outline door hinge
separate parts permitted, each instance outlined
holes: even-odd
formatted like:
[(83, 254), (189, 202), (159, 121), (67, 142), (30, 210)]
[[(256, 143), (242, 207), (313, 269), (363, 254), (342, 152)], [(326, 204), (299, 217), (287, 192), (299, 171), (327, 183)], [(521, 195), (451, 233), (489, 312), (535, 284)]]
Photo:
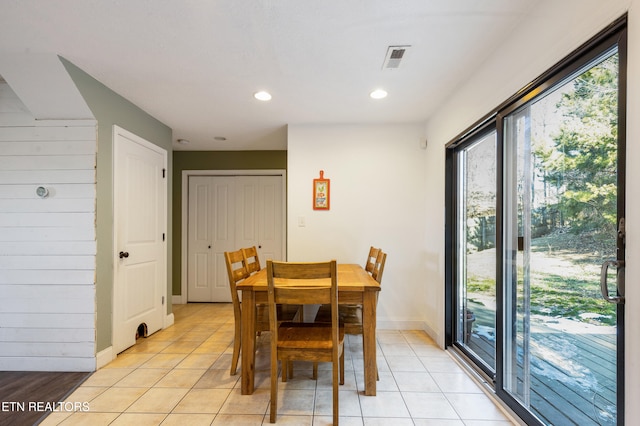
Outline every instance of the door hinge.
[(162, 296), (162, 305), (166, 304), (165, 303), (165, 296)]
[(162, 171), (162, 177), (165, 178), (166, 176), (165, 177), (166, 171), (167, 170), (163, 168)]
[(163, 233), (162, 236), (162, 241), (165, 241), (165, 233)]

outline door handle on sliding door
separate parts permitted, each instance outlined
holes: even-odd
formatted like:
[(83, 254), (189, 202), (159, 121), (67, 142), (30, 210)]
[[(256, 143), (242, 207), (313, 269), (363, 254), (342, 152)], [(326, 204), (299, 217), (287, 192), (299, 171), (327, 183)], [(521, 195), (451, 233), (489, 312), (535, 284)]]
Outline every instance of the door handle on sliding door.
[[(624, 269), (625, 265), (624, 261), (612, 260), (603, 262), (601, 269), (601, 279), (600, 277), (601, 292), (604, 299), (609, 302), (619, 304), (624, 304)], [(617, 291), (620, 296), (610, 296), (607, 281), (609, 266), (613, 266), (617, 267)]]

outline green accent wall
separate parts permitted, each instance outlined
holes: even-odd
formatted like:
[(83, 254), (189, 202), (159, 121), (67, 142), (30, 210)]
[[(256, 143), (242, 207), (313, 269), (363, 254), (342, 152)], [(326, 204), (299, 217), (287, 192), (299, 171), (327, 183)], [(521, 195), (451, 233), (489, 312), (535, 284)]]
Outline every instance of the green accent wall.
[(173, 151), (173, 203), (172, 222), (174, 242), (173, 247), (173, 274), (172, 278), (173, 286), (173, 295), (181, 295), (181, 277), (182, 271), (181, 267), (182, 251), (182, 175), (184, 170), (264, 170), (279, 169), (287, 170), (287, 151)]
[[(171, 224), (172, 129), (151, 116), (141, 109), (113, 91), (65, 59), (60, 59), (98, 122), (98, 137), (96, 181), (96, 209), (97, 213), (96, 224), (97, 251), (96, 260), (96, 331), (97, 353), (112, 345), (113, 263), (113, 200), (112, 195), (113, 169), (113, 124), (117, 125), (166, 150), (168, 161), (168, 220)], [(171, 247), (172, 241), (171, 228), (169, 225), (167, 242), (168, 246), (167, 273), (167, 313), (171, 313)]]

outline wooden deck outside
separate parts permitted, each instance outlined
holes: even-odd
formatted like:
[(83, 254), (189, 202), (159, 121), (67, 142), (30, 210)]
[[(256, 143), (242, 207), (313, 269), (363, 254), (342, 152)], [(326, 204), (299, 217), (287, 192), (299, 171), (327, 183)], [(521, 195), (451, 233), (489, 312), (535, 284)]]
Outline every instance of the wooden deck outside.
[[(531, 410), (545, 423), (551, 425), (615, 425), (616, 391), (616, 334), (596, 333), (570, 333), (542, 325), (532, 326), (530, 350), (531, 392), (530, 396)], [(466, 346), (487, 362), (495, 366), (494, 353), (495, 342), (486, 327), (476, 322), (470, 339)], [(522, 353), (520, 348), (517, 355), (518, 377), (522, 377)], [(517, 384), (517, 395), (522, 395), (523, 382), (519, 380)], [(475, 305), (472, 309), (481, 317), (483, 313)]]

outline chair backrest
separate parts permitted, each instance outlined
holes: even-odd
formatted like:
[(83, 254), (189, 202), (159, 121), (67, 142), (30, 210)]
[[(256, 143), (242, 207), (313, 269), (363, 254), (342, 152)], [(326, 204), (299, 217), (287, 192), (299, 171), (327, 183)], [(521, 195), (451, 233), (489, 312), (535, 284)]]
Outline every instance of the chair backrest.
[(382, 278), (383, 273), (386, 260), (387, 254), (380, 250), (376, 258), (374, 266), (372, 273), (372, 277), (379, 283), (381, 284)]
[(365, 270), (371, 274), (372, 274), (373, 271), (375, 266), (376, 260), (378, 256), (381, 251), (379, 248), (375, 248), (371, 245), (369, 252), (365, 265)]
[(255, 246), (250, 247), (242, 249), (245, 265), (249, 274), (252, 274), (262, 269), (261, 268), (260, 262), (257, 250)]
[(270, 329), (276, 342), (277, 340), (277, 319), (276, 304), (283, 304), (301, 305), (308, 304), (331, 304), (334, 346), (338, 345), (338, 309), (337, 270), (336, 261), (309, 263), (279, 262), (267, 260), (267, 271)]
[(240, 314), (240, 303), (236, 286), (236, 283), (248, 277), (249, 275), (246, 267), (242, 250), (239, 250), (231, 252), (225, 252), (224, 254), (230, 287), (232, 301), (234, 306), (234, 313)]

